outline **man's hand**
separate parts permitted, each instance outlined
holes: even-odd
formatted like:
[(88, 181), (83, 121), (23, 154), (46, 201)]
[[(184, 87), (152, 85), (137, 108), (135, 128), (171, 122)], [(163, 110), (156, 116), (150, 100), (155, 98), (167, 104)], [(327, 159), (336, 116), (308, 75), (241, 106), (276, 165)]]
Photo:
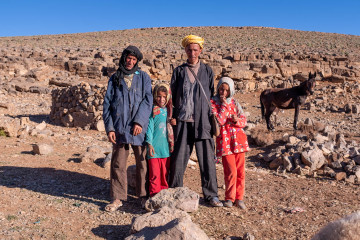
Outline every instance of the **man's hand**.
[(150, 144), (148, 144), (149, 150), (149, 155), (150, 157), (154, 157), (155, 156), (155, 152), (154, 147)]
[(112, 131), (108, 133), (108, 139), (111, 143), (116, 144), (116, 137), (115, 132)]
[(177, 122), (176, 124), (176, 119), (174, 118), (172, 118), (170, 122), (170, 123), (172, 126), (176, 126)]
[(142, 128), (139, 124), (135, 123), (134, 122), (133, 133), (134, 137), (135, 136), (139, 135), (142, 131)]

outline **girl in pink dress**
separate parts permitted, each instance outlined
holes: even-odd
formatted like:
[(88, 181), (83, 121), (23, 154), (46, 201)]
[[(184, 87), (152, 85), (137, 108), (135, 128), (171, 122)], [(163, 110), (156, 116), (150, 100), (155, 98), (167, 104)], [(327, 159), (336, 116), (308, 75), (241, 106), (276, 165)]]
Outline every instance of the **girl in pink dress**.
[(243, 199), (245, 188), (245, 152), (249, 151), (249, 146), (247, 141), (247, 137), (243, 129), (246, 125), (246, 118), (240, 105), (233, 97), (235, 92), (233, 79), (227, 77), (222, 77), (217, 86), (217, 93), (211, 101), (213, 113), (215, 113), (220, 123), (221, 128), (220, 134), (216, 139), (216, 156), (222, 158), (226, 190), (224, 207), (232, 207), (234, 202), (237, 207), (242, 209), (246, 209)]

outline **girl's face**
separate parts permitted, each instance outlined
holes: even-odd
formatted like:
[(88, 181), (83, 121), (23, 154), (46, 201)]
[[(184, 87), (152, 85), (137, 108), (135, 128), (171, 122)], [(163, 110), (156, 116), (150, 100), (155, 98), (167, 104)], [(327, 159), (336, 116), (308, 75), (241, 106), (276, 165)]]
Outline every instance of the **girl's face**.
[(158, 106), (160, 107), (164, 107), (166, 103), (167, 97), (167, 93), (162, 91), (159, 91), (157, 94), (156, 99), (155, 99)]
[(222, 83), (220, 86), (218, 91), (219, 91), (220, 98), (221, 97), (223, 97), (228, 98), (230, 95), (230, 88), (228, 84), (226, 83)]

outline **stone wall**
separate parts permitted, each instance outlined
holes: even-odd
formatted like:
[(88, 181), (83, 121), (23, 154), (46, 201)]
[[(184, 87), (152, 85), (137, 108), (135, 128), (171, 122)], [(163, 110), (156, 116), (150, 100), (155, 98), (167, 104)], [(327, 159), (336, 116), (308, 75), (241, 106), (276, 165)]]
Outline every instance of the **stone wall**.
[(80, 127), (86, 129), (94, 128), (100, 131), (104, 131), (104, 125), (102, 119), (103, 101), (106, 89), (102, 84), (90, 84), (86, 82), (83, 82), (77, 85), (54, 90), (52, 92), (52, 102), (50, 118), (55, 124), (60, 124), (69, 127)]

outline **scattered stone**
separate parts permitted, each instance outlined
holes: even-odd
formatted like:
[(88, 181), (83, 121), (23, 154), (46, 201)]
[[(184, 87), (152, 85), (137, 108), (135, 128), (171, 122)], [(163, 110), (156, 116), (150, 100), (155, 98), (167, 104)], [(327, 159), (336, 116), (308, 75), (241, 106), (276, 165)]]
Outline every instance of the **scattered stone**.
[(244, 234), (242, 239), (245, 240), (255, 240), (255, 238), (252, 234), (248, 233), (246, 233)]
[(269, 168), (274, 170), (275, 169), (276, 169), (283, 164), (283, 159), (281, 156), (277, 158), (270, 162), (269, 167)]
[(179, 187), (175, 188), (171, 188), (162, 190), (157, 194), (153, 197), (147, 200), (145, 204), (145, 209), (148, 211), (153, 211), (162, 207), (166, 206), (170, 208), (174, 208), (182, 210), (188, 212), (192, 212), (197, 211), (199, 203), (199, 195), (193, 191), (186, 187)]
[(356, 156), (352, 159), (354, 160), (356, 164), (360, 165), (360, 155)]
[(86, 152), (84, 153), (80, 156), (81, 162), (88, 163), (96, 161), (96, 160), (105, 158), (105, 153), (109, 151), (108, 150), (97, 145), (93, 145), (93, 146), (88, 147)]
[(286, 171), (291, 172), (294, 166), (293, 160), (291, 156), (283, 156), (282, 161), (283, 159), (283, 165)]
[(338, 181), (340, 181), (345, 179), (346, 177), (346, 172), (338, 172), (337, 174), (336, 172), (335, 179)]
[(45, 155), (51, 154), (53, 151), (53, 147), (52, 145), (44, 144), (34, 144), (33, 146), (33, 150), (34, 154)]
[(43, 122), (39, 124), (34, 128), (38, 131), (42, 131), (45, 130), (47, 125), (46, 124), (43, 120)]
[(329, 167), (325, 167), (324, 170), (324, 174), (330, 177), (335, 178), (336, 174), (336, 173), (333, 169)]
[(353, 184), (355, 183), (356, 177), (355, 175), (351, 175), (345, 179), (345, 181)]
[(321, 150), (317, 148), (315, 148), (308, 151), (305, 151), (301, 153), (301, 159), (303, 163), (310, 167), (311, 171), (317, 170), (317, 169), (321, 168), (324, 164), (326, 159), (325, 158)]
[(103, 120), (100, 120), (95, 123), (95, 128), (96, 130), (101, 132), (105, 132), (105, 126)]

